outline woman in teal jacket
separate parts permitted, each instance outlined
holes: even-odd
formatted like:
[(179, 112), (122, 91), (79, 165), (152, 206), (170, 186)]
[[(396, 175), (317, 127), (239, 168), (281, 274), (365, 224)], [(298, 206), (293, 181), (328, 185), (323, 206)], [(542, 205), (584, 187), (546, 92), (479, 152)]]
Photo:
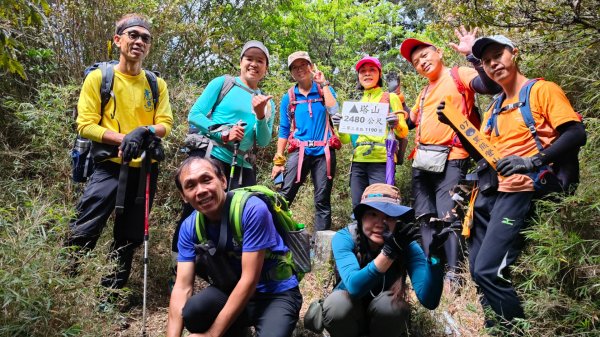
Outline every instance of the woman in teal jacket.
[[(406, 275), (410, 277), (412, 286), (420, 303), (431, 311), (438, 306), (442, 291), (443, 266), (438, 259), (434, 257), (427, 259), (421, 247), (416, 241), (418, 230), (411, 224), (415, 213), (411, 208), (400, 205), (400, 194), (396, 187), (385, 184), (375, 184), (367, 187), (362, 196), (362, 201), (354, 210), (357, 221), (357, 225), (351, 225), (337, 232), (332, 241), (332, 246), (336, 267), (340, 280), (334, 290), (323, 302), (323, 324), (332, 337), (375, 336), (399, 336), (408, 329), (410, 310), (407, 299)], [(436, 241), (436, 246), (441, 245)]]

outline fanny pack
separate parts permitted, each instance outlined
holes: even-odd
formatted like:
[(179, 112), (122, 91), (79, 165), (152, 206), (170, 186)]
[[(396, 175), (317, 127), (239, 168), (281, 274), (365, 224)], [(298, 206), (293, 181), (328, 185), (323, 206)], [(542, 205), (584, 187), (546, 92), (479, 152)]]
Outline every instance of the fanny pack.
[(498, 179), (498, 174), (489, 164), (485, 159), (480, 159), (477, 163), (476, 173), (478, 178), (478, 182), (479, 192), (485, 195), (488, 195), (497, 191), (499, 182)]
[(563, 186), (561, 181), (551, 168), (548, 166), (543, 166), (539, 171), (528, 174), (531, 179), (533, 180), (535, 193), (535, 197), (539, 198), (551, 193), (562, 192), (564, 191)]
[(417, 147), (413, 162), (411, 167), (418, 169), (434, 173), (440, 173), (444, 171), (451, 147), (443, 145), (435, 145), (419, 144)]

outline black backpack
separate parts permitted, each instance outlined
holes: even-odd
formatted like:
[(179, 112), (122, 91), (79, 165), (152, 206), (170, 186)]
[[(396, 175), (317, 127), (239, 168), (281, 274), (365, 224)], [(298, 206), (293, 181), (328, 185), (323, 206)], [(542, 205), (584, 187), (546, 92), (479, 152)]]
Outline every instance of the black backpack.
[[(86, 182), (88, 177), (90, 177), (94, 170), (94, 160), (92, 152), (92, 142), (84, 137), (77, 135), (71, 154), (72, 166), (72, 180), (75, 182)], [(99, 124), (101, 123), (104, 109), (112, 97), (114, 99), (113, 85), (114, 83), (114, 66), (120, 62), (116, 60), (109, 61), (97, 62), (88, 67), (84, 71), (84, 80), (93, 70), (100, 69), (102, 74), (102, 79), (100, 89), (101, 104), (100, 113), (101, 118)], [(159, 94), (157, 78), (160, 74), (156, 72), (144, 69), (147, 80), (151, 89), (155, 111), (159, 100)], [(103, 147), (101, 143), (94, 142), (94, 147)], [(78, 116), (76, 107), (73, 114), (74, 120)]]

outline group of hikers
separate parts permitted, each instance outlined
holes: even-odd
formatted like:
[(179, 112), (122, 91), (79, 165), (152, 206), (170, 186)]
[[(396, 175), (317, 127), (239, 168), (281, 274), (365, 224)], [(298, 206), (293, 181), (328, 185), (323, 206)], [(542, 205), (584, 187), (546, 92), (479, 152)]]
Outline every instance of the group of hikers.
[[(402, 42), (399, 52), (427, 82), (410, 109), (401, 91), (389, 93), (383, 87), (382, 65), (376, 57), (366, 56), (356, 63), (358, 87), (363, 93), (361, 102), (389, 104), (385, 131), (397, 141), (415, 129), (416, 146), (412, 158), (412, 208), (404, 205), (398, 188), (386, 182), (387, 136), (338, 133), (341, 118), (335, 90), (305, 50), (289, 54), (287, 65), (295, 84), (281, 97), (279, 131), (271, 176), (282, 180), (281, 194), (291, 205), (310, 171), (314, 189), (315, 208), (314, 231), (331, 229), (331, 195), (336, 169), (336, 150), (350, 142), (353, 148), (350, 178), (353, 222), (333, 235), (332, 246), (337, 284), (322, 302), (320, 310), (306, 326), (322, 325), (331, 336), (400, 336), (407, 332), (410, 321), (409, 292), (412, 287), (420, 304), (433, 311), (439, 304), (445, 279), (453, 286), (461, 286), (457, 271), (466, 251), (471, 275), (479, 291), (482, 306), (494, 313), (484, 324), (509, 331), (514, 321), (525, 317), (521, 301), (510, 279), (509, 270), (522, 248), (521, 232), (527, 225), (533, 200), (550, 192), (547, 182), (555, 179), (560, 186), (559, 163), (577, 162), (576, 151), (587, 141), (584, 126), (559, 86), (549, 81), (528, 79), (518, 68), (519, 49), (504, 35), (476, 38), (477, 30), (469, 31), (461, 27), (455, 31), (459, 43), (449, 45), (467, 58), (473, 67), (449, 67), (444, 64), (442, 49), (429, 42), (411, 38)], [(251, 326), (258, 336), (292, 336), (303, 302), (299, 287), (301, 275), (283, 263), (290, 248), (276, 227), (270, 206), (258, 196), (251, 196), (241, 205), (228, 191), (258, 183), (253, 147), (270, 144), (276, 111), (273, 99), (258, 88), (269, 67), (270, 56), (266, 45), (252, 39), (240, 49), (240, 76), (221, 76), (210, 81), (189, 112), (190, 133), (185, 141), (190, 153), (174, 174), (175, 184), (185, 204), (173, 238), (173, 250), (177, 263), (168, 314), (167, 336), (180, 336), (185, 326), (192, 336), (245, 336)], [(170, 134), (173, 121), (166, 82), (159, 77), (152, 80), (141, 65), (153, 44), (150, 23), (140, 14), (127, 14), (117, 21), (113, 41), (120, 51), (118, 64), (114, 64), (111, 98), (105, 103), (100, 94), (105, 75), (100, 68), (86, 76), (79, 98), (77, 124), (79, 135), (93, 141), (95, 169), (82, 193), (66, 244), (79, 252), (93, 249), (115, 206), (124, 208), (114, 217), (114, 235), (111, 253), (118, 263), (114, 272), (101, 280), (105, 287), (122, 288), (128, 280), (134, 251), (144, 240), (144, 218), (150, 210), (135, 200), (141, 185), (149, 184), (147, 200), (151, 208), (161, 158), (160, 139)], [(497, 149), (500, 158), (492, 163), (447, 117), (443, 111), (451, 107), (459, 111), (479, 128), (482, 136)], [(470, 232), (466, 241), (461, 233), (463, 218), (450, 191), (466, 181), (471, 158), (477, 162), (475, 187), (471, 196)], [(199, 260), (201, 250), (224, 249), (223, 259), (207, 278), (211, 284), (194, 295), (195, 275), (206, 275)], [(497, 95), (494, 102), (481, 116), (475, 106), (475, 94)], [(230, 220), (230, 208), (239, 208), (241, 240), (223, 223)], [(220, 276), (230, 281), (227, 287), (212, 281)], [(121, 185), (127, 185), (123, 202), (118, 202)], [(123, 166), (128, 169), (127, 181), (122, 181)]]

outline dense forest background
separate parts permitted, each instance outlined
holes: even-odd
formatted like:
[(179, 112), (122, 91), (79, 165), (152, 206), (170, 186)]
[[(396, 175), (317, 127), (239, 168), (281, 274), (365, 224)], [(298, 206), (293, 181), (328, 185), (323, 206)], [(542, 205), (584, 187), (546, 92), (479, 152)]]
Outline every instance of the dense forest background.
[[(536, 216), (526, 233), (527, 246), (512, 274), (524, 302), (528, 319), (518, 324), (526, 336), (600, 336), (600, 310), (600, 120), (600, 0), (493, 0), (430, 1), (336, 0), (222, 1), (90, 0), (0, 0), (0, 207), (0, 336), (140, 336), (141, 306), (139, 302), (127, 311), (97, 309), (104, 290), (97, 283), (107, 267), (106, 254), (112, 231), (109, 225), (97, 249), (84, 257), (83, 271), (78, 277), (67, 277), (61, 244), (83, 186), (70, 182), (70, 151), (75, 133), (73, 114), (86, 65), (118, 57), (111, 43), (115, 20), (127, 12), (145, 13), (152, 21), (154, 41), (144, 67), (160, 71), (168, 85), (176, 125), (165, 143), (168, 158), (161, 166), (160, 184), (151, 218), (149, 298), (149, 336), (164, 336), (167, 309), (171, 238), (181, 203), (172, 182), (172, 171), (185, 156), (178, 151), (187, 130), (187, 112), (208, 82), (217, 75), (238, 73), (239, 51), (245, 40), (262, 40), (271, 52), (269, 74), (260, 86), (278, 100), (292, 83), (286, 65), (287, 55), (296, 50), (307, 50), (335, 87), (340, 102), (357, 97), (354, 64), (366, 53), (381, 59), (388, 85), (399, 79), (410, 106), (425, 82), (397, 52), (402, 40), (410, 36), (428, 39), (445, 49), (445, 64), (467, 64), (446, 45), (455, 40), (453, 29), (461, 25), (481, 28), (483, 34), (507, 34), (521, 50), (520, 67), (528, 77), (541, 77), (559, 83), (577, 110), (584, 116), (589, 141), (580, 154), (582, 184), (574, 195), (552, 202), (538, 202)], [(431, 314), (415, 305), (410, 336), (485, 335), (482, 325), (484, 316), (467, 273), (465, 286), (457, 292), (445, 292), (441, 306)], [(350, 211), (348, 180), (350, 149), (344, 149), (339, 156), (337, 175), (334, 186), (334, 228), (346, 225)], [(306, 305), (330, 286), (328, 272), (307, 275), (302, 285)], [(307, 183), (292, 208), (298, 218), (311, 226), (313, 210), (312, 188)], [(268, 184), (274, 145), (259, 152), (260, 180)], [(130, 298), (139, 298), (141, 287), (141, 258), (128, 287), (122, 292)], [(407, 203), (410, 195), (409, 164), (398, 167), (397, 180)], [(478, 97), (478, 104), (484, 109), (490, 97)], [(300, 328), (296, 336), (314, 336)]]

